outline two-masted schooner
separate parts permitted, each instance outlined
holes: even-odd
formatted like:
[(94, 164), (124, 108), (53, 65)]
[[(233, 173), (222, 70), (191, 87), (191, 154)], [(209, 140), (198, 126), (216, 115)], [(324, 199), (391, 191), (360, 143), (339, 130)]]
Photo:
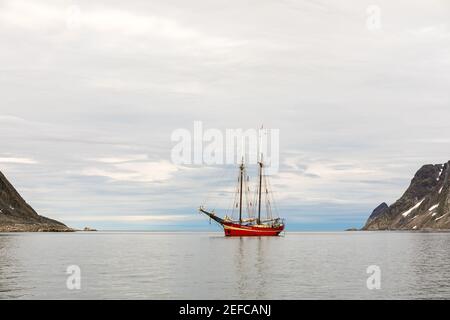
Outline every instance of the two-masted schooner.
[[(257, 188), (254, 201), (249, 201), (248, 197), (249, 189), (247, 185), (249, 179), (247, 175), (244, 160), (240, 163), (239, 169), (238, 186), (235, 195), (235, 200), (233, 204), (233, 209), (237, 208), (239, 212), (239, 220), (234, 220), (226, 215), (223, 219), (219, 217), (212, 211), (208, 211), (202, 205), (199, 209), (200, 212), (205, 214), (222, 226), (224, 230), (225, 236), (277, 236), (281, 234), (285, 227), (284, 220), (278, 217), (274, 218), (271, 202), (272, 194), (269, 188), (268, 178), (264, 173), (264, 166), (262, 156), (258, 163), (259, 167)], [(263, 210), (262, 206), (264, 206), (265, 216), (263, 219), (261, 215)], [(246, 217), (243, 216), (245, 208), (247, 212)]]

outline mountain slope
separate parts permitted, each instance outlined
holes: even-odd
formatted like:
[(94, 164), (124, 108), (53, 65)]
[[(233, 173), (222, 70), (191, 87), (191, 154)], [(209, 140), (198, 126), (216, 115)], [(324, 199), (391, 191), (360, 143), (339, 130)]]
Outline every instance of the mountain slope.
[(4, 175), (0, 171), (0, 232), (20, 231), (29, 231), (33, 232), (40, 231), (73, 231), (65, 225), (57, 221), (38, 215), (25, 201), (9, 182)]
[(365, 224), (362, 230), (443, 230), (450, 229), (450, 161), (446, 163), (434, 165), (428, 164), (419, 169), (412, 180), (410, 185), (401, 198), (389, 207), (385, 204), (376, 208)]

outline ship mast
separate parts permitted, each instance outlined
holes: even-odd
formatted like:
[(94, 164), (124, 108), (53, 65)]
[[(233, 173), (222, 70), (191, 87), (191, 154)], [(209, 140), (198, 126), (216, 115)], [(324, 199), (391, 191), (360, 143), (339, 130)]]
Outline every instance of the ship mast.
[(263, 171), (262, 173), (263, 168), (262, 157), (262, 153), (261, 156), (261, 160), (259, 163), (259, 186), (258, 199), (258, 216), (257, 223), (260, 224), (261, 222), (261, 206), (262, 188), (262, 177)]
[(259, 179), (258, 198), (258, 215), (257, 224), (261, 224), (261, 215), (262, 187), (263, 164), (263, 160), (262, 143), (262, 134), (263, 126), (261, 126), (260, 133), (259, 145), (260, 157), (260, 161), (258, 162), (259, 166)]
[(242, 162), (240, 166), (240, 189), (239, 187), (240, 195), (239, 213), (239, 223), (242, 224), (242, 209), (243, 191), (242, 193), (243, 185), (243, 179), (244, 165), (244, 161), (242, 157)]

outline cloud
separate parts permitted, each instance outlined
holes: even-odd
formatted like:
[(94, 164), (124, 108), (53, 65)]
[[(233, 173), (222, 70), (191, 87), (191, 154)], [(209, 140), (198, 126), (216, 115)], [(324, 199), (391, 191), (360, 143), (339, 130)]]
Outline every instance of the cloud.
[[(167, 161), (159, 161), (157, 162), (112, 162), (112, 166), (105, 168), (101, 167), (87, 168), (81, 171), (81, 174), (87, 176), (94, 176), (105, 177), (117, 181), (148, 182), (156, 182), (170, 179), (179, 169), (176, 165), (174, 165)], [(106, 158), (106, 163), (111, 163), (110, 160), (114, 160)], [(105, 159), (101, 160), (99, 161), (105, 163)]]
[(49, 27), (56, 23), (64, 21), (64, 15), (60, 14), (62, 13), (57, 7), (48, 5), (42, 2), (37, 2), (29, 3), (20, 0), (18, 1), (4, 1), (2, 4), (2, 9), (0, 12), (0, 22), (8, 25), (32, 29), (38, 27)]
[(111, 89), (123, 91), (125, 90), (138, 91), (148, 90), (152, 91), (163, 92), (170, 92), (184, 94), (193, 94), (198, 95), (204, 93), (206, 89), (206, 85), (200, 82), (196, 81), (187, 82), (165, 83), (151, 83), (143, 81), (138, 81), (131, 79), (123, 80), (125, 79), (108, 78), (96, 79), (89, 83), (95, 88)]
[(441, 163), (449, 159), (448, 137), (450, 67), (448, 14), (449, 2), (438, 1), (426, 6), (420, 1), (409, 1), (407, 11), (404, 4), (383, 0), (376, 4), (381, 8), (381, 30), (375, 34), (366, 28), (366, 5), (357, 1), (339, 2), (284, 1), (255, 6), (255, 2), (239, 2), (232, 6), (225, 2), (211, 3), (204, 1), (95, 1), (71, 2), (7, 0), (0, 3), (0, 59), (2, 63), (0, 75), (0, 157), (4, 158), (0, 168), (38, 212), (51, 217), (68, 217), (78, 215), (106, 216), (127, 214), (138, 216), (148, 212), (182, 215), (194, 210), (212, 193), (216, 200), (207, 203), (226, 212), (230, 205), (229, 191), (235, 186), (236, 167), (177, 167), (170, 162), (172, 132), (179, 128), (192, 129), (193, 121), (200, 120), (209, 128), (225, 129), (265, 127), (280, 129), (280, 173), (272, 177), (277, 205), (286, 218), (327, 222), (340, 217), (364, 220), (377, 203), (395, 201), (405, 189), (416, 170), (424, 163)]
[(450, 31), (446, 23), (441, 23), (443, 24), (431, 25), (430, 25), (410, 30), (411, 34), (412, 34), (419, 37), (429, 39), (436, 39), (441, 40), (450, 39)]
[(135, 161), (144, 160), (148, 159), (148, 156), (145, 154), (140, 154), (136, 155), (123, 156), (113, 157), (104, 157), (91, 159), (94, 161), (104, 163), (115, 164), (125, 162)]
[(34, 164), (39, 163), (35, 160), (30, 158), (10, 157), (0, 156), (0, 163), (20, 164)]
[(199, 217), (191, 215), (169, 215), (131, 215), (127, 216), (121, 215), (110, 215), (98, 216), (94, 215), (84, 216), (72, 216), (64, 217), (65, 221), (72, 222), (126, 222), (130, 223), (135, 222), (169, 222), (189, 220), (194, 220)]
[(174, 19), (156, 15), (139, 13), (125, 10), (110, 9), (103, 6), (70, 6), (40, 1), (31, 3), (27, 1), (13, 0), (15, 1), (5, 1), (0, 12), (0, 21), (10, 26), (19, 27), (31, 30), (42, 29), (58, 30), (62, 33), (67, 32), (67, 25), (71, 20), (76, 19), (77, 30), (81, 32), (94, 32), (98, 34), (113, 34), (117, 36), (136, 36), (150, 38), (156, 38), (173, 41), (180, 41), (188, 43), (194, 43), (205, 48), (224, 48), (242, 45), (242, 41), (231, 40), (223, 37), (213, 36), (180, 23)]

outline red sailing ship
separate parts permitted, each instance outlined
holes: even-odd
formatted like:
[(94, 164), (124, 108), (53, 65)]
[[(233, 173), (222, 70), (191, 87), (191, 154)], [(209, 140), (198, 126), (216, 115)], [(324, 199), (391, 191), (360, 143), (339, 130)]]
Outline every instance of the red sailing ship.
[[(203, 213), (223, 227), (225, 236), (277, 236), (281, 234), (285, 227), (284, 220), (278, 217), (274, 218), (271, 203), (273, 199), (272, 193), (269, 190), (269, 184), (267, 176), (263, 174), (264, 166), (262, 160), (258, 162), (259, 170), (257, 191), (255, 194), (255, 201), (248, 201), (250, 190), (247, 185), (249, 179), (246, 173), (246, 169), (243, 160), (239, 168), (238, 189), (237, 187), (233, 209), (232, 216), (236, 207), (239, 212), (239, 217), (236, 221), (226, 215), (224, 218), (218, 216), (212, 211), (208, 211), (202, 205), (199, 210), (202, 214)], [(266, 215), (264, 219), (261, 218), (263, 202), (264, 201)], [(243, 219), (243, 210), (244, 204), (247, 210), (247, 217)]]

